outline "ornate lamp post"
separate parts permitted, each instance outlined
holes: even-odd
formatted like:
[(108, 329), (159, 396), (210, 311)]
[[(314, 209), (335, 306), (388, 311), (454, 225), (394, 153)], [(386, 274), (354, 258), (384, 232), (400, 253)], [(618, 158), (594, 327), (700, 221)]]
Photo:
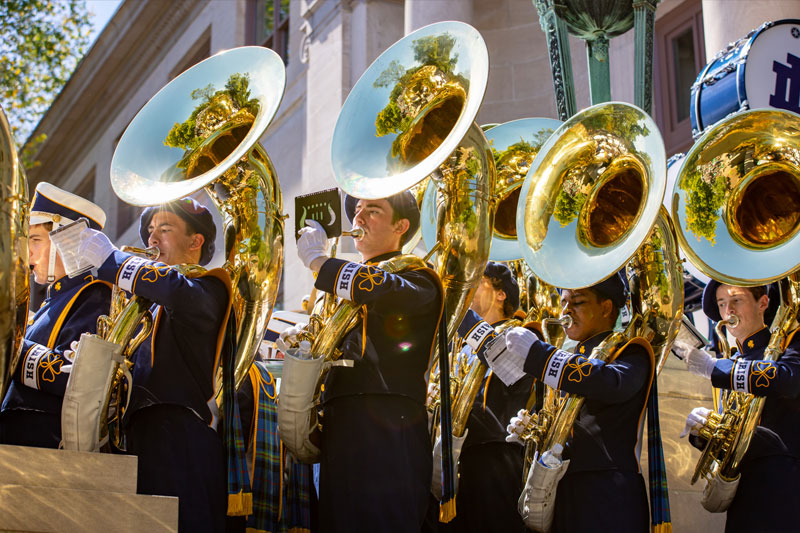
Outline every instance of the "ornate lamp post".
[(652, 76), (653, 32), (656, 7), (660, 0), (532, 0), (539, 13), (541, 26), (546, 36), (556, 95), (557, 108), (560, 120), (565, 120), (576, 112), (573, 79), (571, 68), (571, 59), (567, 35), (571, 33), (586, 41), (590, 84), (591, 103), (595, 104), (611, 100), (608, 47), (609, 39), (626, 32), (633, 26), (635, 33), (635, 104), (649, 113), (652, 106)]

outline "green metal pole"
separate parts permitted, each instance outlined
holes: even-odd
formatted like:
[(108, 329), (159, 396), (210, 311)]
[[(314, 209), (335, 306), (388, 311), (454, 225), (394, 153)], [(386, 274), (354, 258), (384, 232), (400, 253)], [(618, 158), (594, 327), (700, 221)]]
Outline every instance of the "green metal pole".
[(660, 0), (640, 0), (633, 2), (634, 16), (635, 60), (634, 82), (635, 86), (635, 94), (634, 103), (648, 114), (652, 114), (653, 73), (654, 24), (656, 7)]
[(587, 57), (589, 76), (591, 101), (592, 105), (610, 101), (611, 97), (609, 61), (609, 40), (604, 34), (595, 39), (586, 41)]
[(574, 82), (571, 65), (571, 57), (568, 39), (568, 32), (566, 23), (557, 16), (554, 9), (554, 0), (532, 0), (539, 14), (541, 27), (546, 36), (555, 93), (558, 116), (563, 122), (577, 112), (574, 90)]

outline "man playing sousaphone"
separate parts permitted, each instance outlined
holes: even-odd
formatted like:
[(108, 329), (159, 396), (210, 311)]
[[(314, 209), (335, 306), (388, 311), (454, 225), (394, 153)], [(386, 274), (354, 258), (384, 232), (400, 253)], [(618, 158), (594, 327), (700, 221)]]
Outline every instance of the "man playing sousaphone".
[(426, 512), (431, 475), (431, 445), (427, 427), (425, 377), (443, 304), (441, 283), (433, 271), (422, 266), (392, 274), (379, 268), (378, 264), (399, 255), (401, 247), (419, 227), (419, 213), (415, 200), (408, 191), (384, 199), (363, 201), (347, 196), (344, 209), (354, 226), (365, 231), (354, 243), (364, 263), (350, 262), (326, 256), (327, 236), (321, 225), (309, 220), (297, 243), (299, 257), (305, 266), (317, 274), (316, 288), (364, 306), (359, 323), (345, 335), (340, 345), (343, 359), (354, 361), (352, 367), (333, 367), (324, 382), (319, 496), (320, 500), (320, 522), (329, 531), (419, 531)]
[(210, 210), (190, 198), (183, 198), (170, 203), (147, 208), (140, 217), (139, 231), (143, 244), (160, 249), (155, 262), (118, 250), (102, 232), (86, 229), (81, 235), (80, 255), (97, 269), (99, 278), (117, 284), (120, 288), (153, 302), (154, 327), (148, 338), (137, 348), (132, 357), (134, 363), (131, 399), (124, 420), (127, 452), (138, 456), (137, 490), (140, 494), (179, 496), (179, 531), (224, 531), (226, 510), (225, 469), (223, 443), (215, 429), (214, 376), (219, 360), (231, 305), (230, 277), (223, 269), (181, 272), (176, 266), (206, 264), (213, 258), (216, 229)]
[[(558, 349), (542, 341), (528, 329), (514, 327), (506, 336), (507, 348), (524, 371), (556, 390), (579, 395), (585, 398), (563, 452), (565, 473), (557, 486), (552, 531), (561, 532), (606, 531), (647, 531), (649, 515), (648, 499), (636, 452), (640, 422), (646, 405), (654, 371), (653, 352), (644, 339), (637, 339), (624, 345), (605, 362), (586, 358), (611, 332), (626, 301), (626, 288), (619, 274), (589, 288), (561, 291), (561, 306), (573, 322), (565, 329), (567, 337), (578, 342), (574, 354)], [(557, 467), (560, 461), (557, 450), (551, 450), (554, 456), (538, 458), (544, 465)], [(526, 422), (515, 417), (509, 427), (509, 433), (520, 435)]]
[[(728, 330), (736, 340), (737, 352), (731, 359), (714, 357), (707, 352), (680, 342), (675, 342), (675, 351), (684, 358), (690, 372), (709, 379), (714, 387), (766, 397), (762, 414), (740, 466), (740, 479), (727, 512), (726, 531), (783, 531), (796, 530), (800, 521), (800, 366), (800, 338), (796, 329), (787, 336), (785, 351), (777, 362), (761, 361), (770, 340), (770, 332), (765, 323), (765, 315), (772, 314), (777, 307), (778, 294), (770, 295), (765, 286), (737, 287), (711, 280), (704, 290), (702, 303), (705, 314), (715, 322), (734, 317), (739, 320), (736, 326), (728, 325)], [(696, 407), (688, 416), (682, 437), (689, 433), (691, 443), (702, 450), (707, 442), (697, 434), (706, 423), (711, 410), (704, 407)]]

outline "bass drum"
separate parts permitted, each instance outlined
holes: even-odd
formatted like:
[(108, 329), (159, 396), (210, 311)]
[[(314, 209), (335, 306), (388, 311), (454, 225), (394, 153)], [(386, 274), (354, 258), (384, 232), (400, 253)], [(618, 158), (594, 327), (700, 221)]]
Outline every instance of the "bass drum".
[(694, 137), (698, 137), (706, 129), (734, 112), (747, 109), (772, 108), (784, 109), (800, 113), (800, 96), (794, 86), (790, 92), (792, 70), (800, 67), (800, 19), (785, 19), (773, 22), (767, 22), (718, 53), (701, 72), (691, 89), (690, 119)]

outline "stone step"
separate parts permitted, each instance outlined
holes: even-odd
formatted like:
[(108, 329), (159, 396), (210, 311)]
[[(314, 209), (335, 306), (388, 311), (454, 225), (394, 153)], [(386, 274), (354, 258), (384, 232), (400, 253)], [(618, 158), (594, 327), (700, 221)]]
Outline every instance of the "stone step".
[(93, 453), (4, 445), (0, 445), (0, 485), (20, 485), (30, 487), (45, 487), (103, 491), (118, 493), (136, 494), (137, 484), (137, 457), (131, 456)]
[(59, 488), (10, 485), (0, 485), (0, 531), (71, 533), (100, 532), (142, 532), (147, 533), (176, 532), (178, 521), (178, 498), (172, 497), (140, 495), (100, 491), (74, 490)]

